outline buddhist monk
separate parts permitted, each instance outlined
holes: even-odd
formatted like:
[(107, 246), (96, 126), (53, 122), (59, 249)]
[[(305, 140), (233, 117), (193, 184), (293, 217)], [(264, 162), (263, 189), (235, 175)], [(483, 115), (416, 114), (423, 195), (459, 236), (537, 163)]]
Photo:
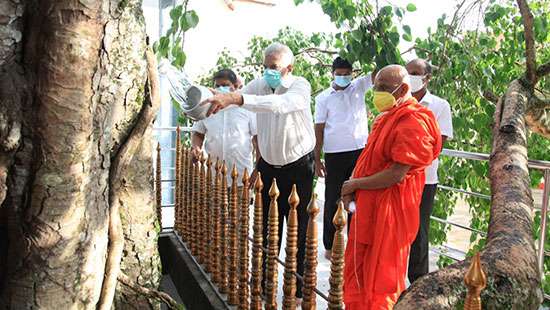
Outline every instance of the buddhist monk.
[(389, 65), (380, 70), (375, 79), (374, 90), (374, 105), (381, 113), (374, 122), (367, 144), (358, 160), (351, 178), (343, 184), (341, 195), (345, 205), (355, 201), (356, 210), (352, 219), (345, 256), (344, 285), (344, 300), (347, 310), (392, 309), (401, 292), (405, 289), (409, 250), (419, 228), (419, 205), (425, 181), (425, 169), (438, 156), (441, 149), (441, 134), (433, 113), (425, 107), (419, 104), (411, 94), (409, 77), (405, 67), (398, 65)]

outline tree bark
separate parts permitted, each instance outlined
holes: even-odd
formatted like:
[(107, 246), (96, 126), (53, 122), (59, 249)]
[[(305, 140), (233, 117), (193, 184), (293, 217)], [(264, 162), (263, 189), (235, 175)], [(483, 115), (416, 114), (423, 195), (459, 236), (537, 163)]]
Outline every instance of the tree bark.
[[(538, 268), (532, 231), (533, 223), (532, 219), (533, 201), (530, 188), (527, 161), (527, 131), (524, 116), (531, 91), (517, 80), (511, 83), (505, 95), (500, 100), (495, 113), (495, 123), (493, 131), (493, 148), (490, 160), (490, 172), (492, 199), (491, 213), (486, 245), (481, 254), (482, 267), (487, 275), (488, 285), (481, 295), (484, 309), (538, 309), (542, 301), (541, 276)], [(469, 264), (469, 259), (431, 273), (415, 282), (400, 298), (395, 309), (451, 309), (460, 308), (464, 301), (466, 290), (463, 280)]]
[[(147, 288), (157, 288), (160, 280), (160, 262), (156, 246), (159, 229), (153, 197), (150, 118), (143, 126), (144, 109), (154, 114), (159, 107), (148, 100), (146, 50), (144, 20), (140, 0), (66, 1), (28, 1), (0, 0), (0, 154), (0, 233), (7, 231), (8, 249), (0, 252), (1, 309), (94, 309), (99, 301), (108, 255), (110, 212), (115, 204), (121, 219), (124, 247), (119, 265), (132, 282)], [(118, 285), (115, 297), (115, 308), (158, 308), (158, 303), (151, 301), (125, 286)], [(117, 169), (111, 167), (119, 154), (124, 165)], [(128, 141), (134, 141), (131, 147), (127, 146)]]

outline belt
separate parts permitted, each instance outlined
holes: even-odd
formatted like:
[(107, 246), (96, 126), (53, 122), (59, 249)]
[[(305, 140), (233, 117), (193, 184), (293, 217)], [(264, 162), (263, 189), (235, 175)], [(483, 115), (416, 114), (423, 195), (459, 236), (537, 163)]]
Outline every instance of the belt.
[(277, 169), (287, 169), (299, 166), (303, 164), (313, 160), (313, 151), (291, 163), (284, 165), (272, 165), (268, 163), (262, 158), (262, 159), (266, 165), (272, 168)]

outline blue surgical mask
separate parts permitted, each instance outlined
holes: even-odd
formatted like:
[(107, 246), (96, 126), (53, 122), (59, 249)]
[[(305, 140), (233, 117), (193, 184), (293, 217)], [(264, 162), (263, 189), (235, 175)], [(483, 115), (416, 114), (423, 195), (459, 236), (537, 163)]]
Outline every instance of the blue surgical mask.
[(277, 87), (281, 85), (281, 74), (278, 70), (272, 69), (266, 69), (264, 72), (264, 78), (267, 83), (272, 89), (276, 89)]
[(229, 86), (220, 86), (216, 89), (221, 93), (230, 93), (231, 91), (231, 87)]
[(344, 76), (336, 75), (334, 78), (334, 83), (338, 86), (343, 88), (348, 86), (351, 83), (352, 79), (352, 75), (348, 75)]

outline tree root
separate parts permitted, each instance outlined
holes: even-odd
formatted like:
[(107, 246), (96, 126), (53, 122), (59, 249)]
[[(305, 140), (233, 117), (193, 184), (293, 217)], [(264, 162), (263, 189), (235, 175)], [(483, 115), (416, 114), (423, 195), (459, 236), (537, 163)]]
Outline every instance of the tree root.
[(147, 288), (139, 285), (131, 280), (129, 277), (122, 273), (119, 273), (118, 278), (119, 281), (130, 288), (136, 292), (149, 298), (158, 300), (164, 303), (171, 309), (177, 310), (181, 308), (179, 304), (169, 295), (163, 292), (156, 290)]
[(148, 95), (143, 103), (142, 109), (133, 128), (115, 156), (110, 170), (109, 219), (109, 244), (105, 269), (105, 275), (98, 304), (97, 309), (102, 310), (110, 310), (114, 299), (117, 281), (119, 277), (120, 267), (124, 245), (123, 227), (121, 222), (119, 209), (120, 205), (118, 194), (124, 185), (124, 173), (127, 169), (137, 148), (141, 143), (141, 139), (156, 115), (160, 104), (159, 85), (157, 72), (156, 59), (150, 47), (147, 47), (146, 52), (148, 80), (147, 78), (147, 88)]

